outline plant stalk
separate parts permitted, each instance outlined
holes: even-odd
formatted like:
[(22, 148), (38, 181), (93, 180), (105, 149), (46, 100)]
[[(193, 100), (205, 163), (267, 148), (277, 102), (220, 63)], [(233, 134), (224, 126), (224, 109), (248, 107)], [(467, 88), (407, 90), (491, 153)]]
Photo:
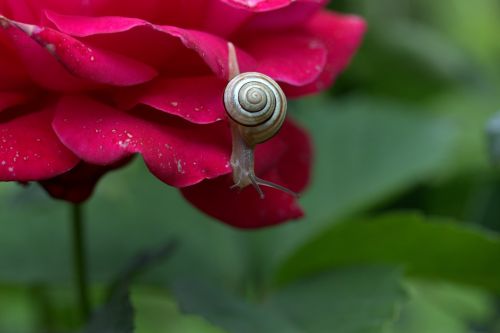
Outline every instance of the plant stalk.
[(72, 217), (72, 231), (73, 253), (73, 258), (75, 281), (75, 285), (77, 290), (79, 306), (82, 318), (87, 323), (91, 312), (88, 289), (88, 276), (85, 241), (85, 229), (82, 205), (80, 204), (73, 204), (71, 213)]

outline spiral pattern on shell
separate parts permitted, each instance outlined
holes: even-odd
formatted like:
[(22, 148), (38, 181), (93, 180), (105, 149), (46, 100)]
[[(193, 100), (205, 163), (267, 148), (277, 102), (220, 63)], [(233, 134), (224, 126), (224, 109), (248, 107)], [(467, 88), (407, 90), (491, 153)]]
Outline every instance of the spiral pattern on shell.
[(227, 86), (224, 95), (224, 102), (226, 110), (230, 118), (240, 126), (240, 132), (247, 143), (253, 145), (264, 142), (276, 134), (281, 127), (285, 119), (286, 115), (287, 104), (286, 97), (278, 84), (271, 78), (263, 74), (254, 72), (246, 72), (238, 75), (231, 80)]

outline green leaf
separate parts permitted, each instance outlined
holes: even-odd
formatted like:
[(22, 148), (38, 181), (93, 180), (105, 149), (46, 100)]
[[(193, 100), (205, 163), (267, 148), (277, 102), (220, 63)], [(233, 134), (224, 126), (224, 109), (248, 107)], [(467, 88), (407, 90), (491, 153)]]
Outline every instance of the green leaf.
[(394, 321), (400, 304), (405, 298), (400, 282), (400, 275), (398, 270), (376, 267), (358, 267), (334, 271), (311, 279), (299, 281), (273, 294), (265, 295), (262, 301), (249, 302), (228, 293), (205, 282), (195, 281), (177, 283), (173, 288), (173, 292), (183, 311), (204, 316), (208, 320), (231, 333), (284, 333), (305, 332), (318, 333), (335, 331), (337, 333), (373, 333), (384, 332), (385, 327)]
[(132, 299), (135, 310), (136, 333), (224, 333), (223, 329), (213, 326), (201, 317), (193, 315), (183, 315), (179, 310), (175, 303), (164, 290), (160, 290), (155, 288), (135, 287), (132, 291)]
[[(385, 24), (379, 32), (380, 36), (388, 47), (399, 51), (404, 50), (407, 57), (415, 58), (423, 65), (421, 69), (425, 68), (429, 72), (451, 80), (458, 80), (466, 77), (471, 80), (478, 81), (480, 80), (478, 69), (468, 57), (461, 52), (461, 49), (438, 30), (432, 28), (425, 24), (419, 23), (409, 20), (399, 20), (397, 19), (388, 24)], [(400, 75), (404, 75), (407, 73), (401, 72)], [(410, 34), (413, 38), (407, 38)], [(427, 83), (423, 80), (422, 84)]]
[(391, 333), (466, 333), (471, 332), (470, 328), (472, 324), (476, 327), (484, 327), (488, 326), (494, 316), (494, 300), (483, 291), (450, 284), (449, 283), (433, 282), (432, 283), (411, 279), (406, 285), (410, 295), (410, 301), (405, 304), (402, 308), (400, 317), (392, 328)]
[(479, 3), (475, 3), (465, 0), (457, 0), (451, 8), (442, 2), (427, 0), (425, 2), (430, 13), (434, 18), (435, 23), (441, 30), (446, 32), (450, 39), (454, 39), (458, 43), (469, 53), (477, 57), (477, 62), (483, 65), (490, 65), (484, 70), (495, 71), (491, 77), (498, 76), (498, 57), (500, 54), (500, 42), (496, 33), (500, 28), (499, 11), (500, 13), (500, 3), (496, 0), (484, 0)]
[(322, 101), (304, 101), (297, 116), (311, 131), (318, 152), (314, 174), (317, 179), (304, 197), (303, 203), (313, 219), (319, 220), (343, 217), (359, 209), (376, 204), (428, 177), (441, 168), (451, 154), (456, 133), (452, 124), (443, 118), (416, 112), (403, 104), (392, 103), (387, 101), (355, 96), (340, 102)]
[(291, 284), (271, 298), (272, 305), (284, 313), (300, 327), (302, 332), (371, 333), (385, 332), (387, 327), (397, 318), (399, 308), (406, 296), (400, 284), (401, 275), (398, 270), (376, 267), (354, 267), (329, 272)]
[(489, 91), (472, 92), (464, 89), (457, 89), (441, 95), (433, 100), (429, 107), (431, 111), (442, 116), (446, 116), (449, 120), (453, 122), (458, 129), (457, 144), (457, 152), (449, 163), (449, 167), (446, 168), (448, 177), (455, 175), (460, 172), (481, 171), (490, 167), (490, 161), (487, 152), (487, 143), (485, 130), (487, 122), (498, 109), (500, 104), (500, 97), (495, 90)]
[(37, 328), (37, 324), (39, 320), (36, 312), (37, 308), (29, 289), (2, 285), (0, 289), (1, 296), (0, 301), (0, 332), (10, 332), (23, 333), (34, 332)]
[(134, 310), (131, 303), (129, 288), (133, 278), (145, 270), (150, 268), (171, 255), (175, 246), (175, 242), (170, 242), (165, 245), (153, 250), (146, 251), (137, 256), (117, 278), (111, 289), (108, 302), (98, 311), (94, 315), (83, 333), (132, 333), (134, 330)]
[(276, 281), (281, 284), (293, 281), (305, 276), (309, 276), (338, 267), (356, 264), (381, 263), (403, 265), (409, 274), (422, 277), (442, 279), (489, 288), (500, 292), (500, 240), (498, 236), (482, 230), (456, 224), (444, 219), (427, 218), (414, 214), (394, 214), (370, 219), (362, 218), (335, 225), (311, 240), (284, 262), (276, 276)]
[(91, 321), (83, 331), (83, 333), (130, 333), (134, 332), (134, 310), (132, 306), (128, 289), (120, 289), (109, 302), (94, 315)]
[(141, 274), (166, 260), (173, 255), (177, 246), (177, 241), (171, 241), (154, 250), (144, 251), (139, 255), (127, 266), (123, 272), (119, 274), (117, 278), (111, 286), (108, 297), (113, 298), (115, 294), (119, 294), (123, 290), (127, 290), (129, 285), (132, 283), (133, 279), (137, 277)]
[(186, 313), (201, 315), (214, 324), (226, 330), (231, 333), (300, 333), (301, 331), (278, 311), (271, 308), (265, 308), (256, 304), (249, 303), (225, 290), (206, 281), (191, 279), (182, 279), (173, 284), (172, 288), (172, 292), (179, 304), (181, 310)]

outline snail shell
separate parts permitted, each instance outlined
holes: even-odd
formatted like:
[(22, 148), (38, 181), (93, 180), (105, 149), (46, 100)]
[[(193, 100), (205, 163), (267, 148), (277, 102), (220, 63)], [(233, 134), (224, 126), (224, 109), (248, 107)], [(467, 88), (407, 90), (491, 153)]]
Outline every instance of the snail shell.
[(282, 126), (286, 116), (287, 105), (286, 96), (278, 84), (270, 77), (261, 73), (253, 72), (248, 72), (237, 75), (230, 81), (225, 90), (224, 97), (225, 108), (229, 116), (235, 123), (239, 125), (239, 130), (245, 142), (251, 146), (264, 142), (274, 136)]

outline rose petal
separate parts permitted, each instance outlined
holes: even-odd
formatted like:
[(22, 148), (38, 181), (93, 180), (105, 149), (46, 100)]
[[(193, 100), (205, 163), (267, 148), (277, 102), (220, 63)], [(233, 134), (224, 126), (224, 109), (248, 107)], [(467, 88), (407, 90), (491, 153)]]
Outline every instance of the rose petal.
[(293, 33), (259, 36), (243, 44), (242, 47), (246, 50), (256, 59), (258, 66), (258, 71), (268, 75), (276, 80), (292, 85), (301, 86), (308, 84), (316, 80), (323, 70), (327, 59), (327, 51), (321, 40), (308, 35), (295, 32)]
[[(265, 143), (260, 145), (256, 149), (256, 166), (255, 168), (257, 175), (264, 179), (269, 179), (290, 189), (297, 193), (302, 192), (310, 182), (311, 170), (313, 155), (313, 147), (308, 133), (297, 125), (289, 118), (284, 124), (280, 132), (276, 137)], [(274, 165), (269, 164), (274, 161)]]
[(46, 109), (11, 119), (7, 119), (10, 112), (0, 113), (0, 181), (29, 181), (45, 179), (56, 176), (69, 170), (75, 166), (79, 161), (59, 140), (52, 129), (51, 124), (53, 113), (50, 107)]
[[(117, 21), (119, 17), (131, 17), (140, 19), (151, 23), (195, 29), (212, 33), (221, 36), (229, 36), (245, 23), (254, 13), (234, 7), (220, 1), (194, 0), (171, 0), (167, 1), (161, 0), (144, 0), (142, 1), (130, 0), (132, 7), (142, 7), (127, 10), (123, 10), (124, 5), (122, 0), (119, 6), (103, 6), (93, 11), (93, 15), (85, 15), (94, 17), (105, 16), (114, 16)], [(64, 14), (71, 15), (69, 11), (63, 11), (56, 9), (51, 11), (47, 11), (45, 19), (54, 23), (63, 25), (68, 27), (74, 24), (72, 19), (65, 18), (58, 14)], [(73, 11), (73, 15), (81, 15), (81, 11)], [(109, 23), (113, 26), (113, 19)], [(71, 17), (79, 18), (77, 16), (66, 16)], [(45, 7), (46, 10), (52, 7)]]
[(5, 0), (0, 2), (0, 4), (2, 7), (0, 12), (2, 15), (6, 15), (11, 17), (15, 17), (23, 22), (29, 22), (34, 23), (36, 19), (36, 12), (33, 11), (31, 7), (27, 1), (13, 0)]
[[(229, 78), (228, 51), (228, 41), (216, 36), (200, 31), (182, 29), (174, 27), (162, 27), (163, 30), (171, 35), (179, 37), (185, 46), (196, 51), (200, 55), (215, 74), (221, 79), (226, 80)], [(242, 72), (255, 71), (255, 61), (245, 52), (240, 49), (236, 48), (239, 66)]]
[(109, 166), (102, 166), (94, 165), (83, 162), (80, 163), (71, 170), (59, 176), (46, 180), (39, 182), (52, 197), (74, 203), (81, 203), (87, 200), (92, 194), (100, 178), (110, 171), (118, 169), (126, 165), (132, 159), (128, 158)]
[(224, 123), (199, 126), (149, 110), (139, 110), (139, 115), (128, 114), (82, 96), (64, 97), (59, 104), (53, 124), (54, 129), (64, 144), (86, 162), (101, 165), (109, 165), (135, 153), (141, 153), (150, 171), (167, 184), (177, 187), (187, 186), (230, 172), (228, 163), (230, 148), (229, 132)]
[(22, 63), (20, 66), (17, 61), (5, 65), (11, 66), (18, 66), (18, 72), (25, 68), (32, 80), (42, 87), (50, 90), (67, 91), (78, 91), (90, 87), (89, 83), (70, 74), (55, 57), (50, 54), (47, 50), (36, 42), (29, 34), (29, 28), (33, 26), (15, 24), (11, 21), (1, 16), (0, 17), (0, 24), (3, 28), (3, 31), (10, 40), (12, 47), (14, 47)]
[(198, 27), (203, 18), (206, 13), (206, 8), (214, 1), (208, 0), (144, 0), (140, 1), (136, 0), (107, 0), (107, 5), (102, 6), (95, 11), (95, 16), (105, 16), (110, 15), (126, 17), (135, 17), (143, 19), (156, 24), (164, 24), (188, 27)]
[[(24, 66), (16, 59), (0, 58), (0, 73), (2, 73), (0, 76), (0, 89), (8, 89), (17, 88), (28, 85), (29, 79), (28, 75), (24, 72)], [(0, 44), (0, 50), (3, 51), (4, 50)]]
[(361, 43), (366, 27), (365, 22), (360, 18), (356, 16), (341, 15), (326, 11), (322, 11), (315, 16), (308, 24), (308, 30), (314, 35), (321, 39), (326, 46), (328, 51), (328, 55), (326, 65), (323, 72), (316, 81), (308, 85), (301, 87), (293, 87), (289, 86), (284, 88), (287, 94), (291, 96), (299, 96), (316, 92), (323, 90), (329, 87), (336, 76), (346, 68)]
[(51, 29), (43, 29), (34, 31), (33, 37), (45, 47), (52, 54), (63, 63), (68, 70), (78, 76), (101, 83), (119, 86), (129, 86), (147, 82), (157, 75), (156, 71), (152, 67), (122, 55), (90, 47), (68, 36)]
[(254, 14), (251, 12), (234, 7), (220, 1), (210, 1), (210, 5), (206, 8), (203, 23), (200, 29), (222, 37), (227, 37), (236, 33)]
[(282, 192), (274, 191), (266, 191), (266, 196), (262, 200), (253, 188), (246, 188), (240, 192), (234, 189), (229, 189), (233, 184), (232, 178), (228, 175), (211, 180), (207, 180), (197, 185), (182, 189), (182, 193), (185, 198), (196, 207), (212, 217), (232, 226), (245, 229), (260, 228), (277, 224), (293, 219), (297, 219), (303, 216), (303, 212), (294, 198), (290, 195)]
[[(287, 220), (299, 218), (303, 215), (302, 211), (295, 198), (283, 192), (263, 187), (265, 198), (261, 199), (254, 188), (250, 186), (240, 192), (230, 188), (233, 183), (231, 176), (227, 175), (212, 180), (208, 180), (196, 185), (188, 187), (182, 189), (182, 193), (186, 199), (198, 208), (213, 217), (238, 228), (258, 228), (277, 224)], [(312, 152), (310, 141), (306, 133), (288, 120), (282, 130), (275, 138), (258, 147), (256, 154), (256, 162), (262, 161), (262, 164), (256, 166), (256, 174), (261, 178), (277, 183), (297, 192), (303, 191), (309, 180)], [(274, 152), (274, 158), (270, 157)]]
[(196, 77), (172, 79), (163, 79), (157, 80), (145, 86), (128, 90), (118, 96), (118, 104), (127, 109), (131, 109), (140, 103), (168, 113), (179, 116), (193, 123), (202, 124), (207, 124), (216, 122), (226, 118), (225, 111), (223, 104), (223, 95), (226, 84), (226, 82), (210, 76), (208, 77)]
[(1, 21), (10, 26), (18, 28), (40, 44), (52, 55), (57, 59), (72, 73), (83, 78), (91, 80), (96, 82), (120, 86), (128, 86), (143, 83), (148, 81), (157, 75), (156, 71), (151, 67), (138, 61), (119, 54), (115, 54), (111, 52), (90, 47), (71, 37), (49, 28), (41, 28), (37, 26), (19, 23), (14, 21), (0, 18)]
[(319, 0), (317, 1), (297, 1), (291, 2), (288, 6), (275, 10), (264, 12), (254, 13), (240, 28), (240, 34), (253, 35), (272, 32), (278, 30), (284, 31), (286, 29), (299, 28), (309, 19), (320, 10), (327, 2), (327, 0)]
[(4, 110), (15, 106), (21, 104), (26, 101), (27, 101), (29, 97), (28, 94), (20, 92), (4, 92), (0, 91), (0, 112)]
[(96, 17), (72, 15), (63, 15), (50, 11), (46, 11), (45, 16), (47, 20), (53, 23), (58, 30), (66, 34), (77, 37), (86, 37), (98, 34), (113, 34), (130, 30), (136, 27), (143, 26), (145, 25), (155, 27), (152, 24), (141, 19), (116, 16), (106, 16)]
[(118, 17), (87, 17), (58, 15), (54, 13), (47, 13), (47, 19), (60, 30), (67, 34), (78, 37), (84, 41), (98, 47), (136, 59), (155, 68), (164, 76), (173, 77), (199, 75), (203, 73), (210, 74), (211, 70), (196, 52), (185, 47), (179, 39), (168, 34), (145, 21), (138, 19)]
[[(201, 31), (184, 29), (173, 26), (166, 26), (154, 25), (143, 20), (120, 17), (70, 17), (48, 13), (47, 17), (56, 25), (58, 29), (69, 35), (82, 37), (86, 37), (98, 35), (116, 35), (120, 33), (129, 32), (135, 29), (144, 28), (142, 38), (146, 38), (146, 41), (158, 32), (162, 33), (164, 38), (169, 39), (173, 37), (180, 40), (184, 46), (196, 52), (199, 56), (219, 78), (227, 80), (229, 74), (228, 65), (228, 41), (214, 35)], [(255, 62), (247, 53), (237, 49), (239, 63), (242, 71), (250, 71), (255, 70)], [(168, 54), (163, 56), (163, 62), (168, 61), (178, 68), (179, 63), (185, 64), (184, 69), (188, 69), (188, 63), (183, 59), (176, 58), (178, 62), (172, 61), (172, 55), (179, 51), (178, 48), (172, 47), (168, 50)], [(149, 49), (156, 53), (155, 44), (150, 44)], [(148, 47), (138, 50), (141, 52), (148, 52)], [(170, 46), (173, 46), (170, 41)]]
[(275, 10), (281, 8), (288, 6), (294, 2), (302, 2), (321, 3), (325, 2), (321, 0), (220, 0), (230, 5), (243, 9), (251, 11), (259, 12)]
[[(206, 8), (211, 5), (214, 1), (210, 0), (167, 0), (144, 0), (140, 1), (134, 0), (103, 0), (81, 1), (47, 0), (31, 0), (39, 4), (36, 11), (50, 10), (61, 14), (70, 15), (101, 16), (115, 16), (139, 18), (157, 24), (164, 24), (181, 26), (186, 27), (197, 27), (200, 23), (206, 13)], [(67, 4), (72, 2), (72, 6)]]
[(92, 7), (93, 7), (104, 0), (81, 1), (55, 0), (3, 0), (1, 2), (3, 6), (1, 13), (6, 16), (24, 23), (35, 24), (40, 24), (42, 16), (44, 10), (53, 10), (62, 13), (77, 13), (81, 15), (83, 14), (87, 15), (92, 13)]
[(29, 77), (21, 62), (16, 55), (11, 42), (4, 29), (0, 29), (0, 89), (14, 89), (29, 86)]

